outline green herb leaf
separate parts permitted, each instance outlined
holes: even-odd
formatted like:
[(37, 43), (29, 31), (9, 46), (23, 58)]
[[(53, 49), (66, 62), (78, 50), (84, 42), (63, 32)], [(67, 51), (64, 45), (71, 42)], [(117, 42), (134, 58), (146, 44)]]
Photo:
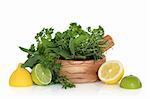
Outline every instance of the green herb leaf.
[(66, 59), (71, 59), (71, 57), (69, 53), (65, 50), (57, 48), (51, 48), (51, 50), (52, 50), (59, 55), (65, 58)]
[(75, 54), (75, 47), (74, 49), (75, 45), (74, 47), (74, 42), (73, 38), (71, 38), (69, 44), (70, 51), (73, 55), (74, 58)]
[(41, 58), (41, 56), (39, 55), (36, 55), (32, 56), (29, 58), (28, 59), (22, 66), (22, 67), (26, 68), (24, 67), (28, 67), (32, 68), (38, 63)]

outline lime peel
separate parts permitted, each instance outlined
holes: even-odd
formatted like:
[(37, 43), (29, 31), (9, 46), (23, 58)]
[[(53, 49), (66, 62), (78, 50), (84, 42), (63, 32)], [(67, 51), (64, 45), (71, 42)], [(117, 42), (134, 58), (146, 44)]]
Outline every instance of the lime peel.
[(131, 75), (125, 77), (121, 80), (120, 85), (121, 88), (130, 89), (138, 89), (142, 87), (142, 84), (139, 78), (135, 76)]

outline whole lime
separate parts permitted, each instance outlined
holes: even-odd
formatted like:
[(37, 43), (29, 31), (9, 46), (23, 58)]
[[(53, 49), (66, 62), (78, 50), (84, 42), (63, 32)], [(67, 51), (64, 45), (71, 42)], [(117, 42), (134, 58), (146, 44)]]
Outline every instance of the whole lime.
[(130, 89), (137, 89), (142, 87), (142, 84), (138, 77), (131, 75), (124, 77), (121, 81), (120, 86), (121, 88)]

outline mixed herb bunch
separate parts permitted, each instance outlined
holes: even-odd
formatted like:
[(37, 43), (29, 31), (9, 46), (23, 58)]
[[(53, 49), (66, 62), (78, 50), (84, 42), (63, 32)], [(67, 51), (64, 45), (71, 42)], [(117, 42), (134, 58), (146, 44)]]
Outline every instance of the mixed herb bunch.
[[(22, 66), (23, 67), (29, 67), (32, 69), (35, 65), (39, 63), (51, 70), (52, 74), (52, 79), (51, 84), (61, 84), (63, 88), (71, 88), (76, 86), (66, 77), (59, 74), (59, 71), (61, 67), (61, 64), (57, 63), (57, 60), (61, 59), (68, 60), (90, 60), (90, 59), (94, 60), (101, 59), (103, 56), (104, 51), (102, 49), (107, 46), (107, 42), (105, 42), (104, 37), (104, 31), (102, 27), (101, 26), (97, 27), (99, 28), (93, 29), (90, 27), (88, 27), (86, 31), (82, 29), (82, 27), (76, 23), (71, 23), (69, 27), (66, 31), (62, 32), (58, 32), (54, 33), (54, 29), (52, 28), (43, 28), (35, 37), (37, 44), (32, 44), (30, 48), (29, 49), (27, 48), (19, 47), (21, 50), (27, 53), (28, 53), (27, 58), (28, 58)], [(55, 35), (53, 38), (52, 35)], [(104, 43), (99, 43), (102, 42)]]

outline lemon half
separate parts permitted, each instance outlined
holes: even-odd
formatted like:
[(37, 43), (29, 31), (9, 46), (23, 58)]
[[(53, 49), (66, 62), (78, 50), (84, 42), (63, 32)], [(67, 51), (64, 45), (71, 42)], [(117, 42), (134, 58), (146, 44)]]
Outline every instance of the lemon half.
[(122, 77), (124, 74), (124, 70), (123, 66), (121, 62), (117, 60), (111, 60), (109, 61), (108, 61), (101, 65), (101, 66), (98, 71), (98, 76), (101, 81), (108, 84), (114, 84), (118, 83), (118, 82)]
[(9, 80), (9, 84), (10, 86), (19, 87), (23, 87), (32, 86), (33, 83), (32, 80), (30, 72), (26, 69), (21, 67), (22, 64), (19, 64), (17, 68), (11, 75)]

